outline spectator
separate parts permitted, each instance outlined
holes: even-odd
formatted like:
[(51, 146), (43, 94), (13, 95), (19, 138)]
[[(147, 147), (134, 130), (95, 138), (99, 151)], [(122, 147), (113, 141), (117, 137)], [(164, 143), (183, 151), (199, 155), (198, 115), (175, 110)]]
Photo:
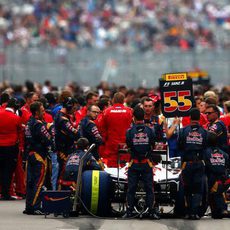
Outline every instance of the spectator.
[[(98, 2), (81, 0), (77, 2), (70, 2), (66, 0), (58, 1), (32, 1), (30, 4), (18, 6), (18, 14), (8, 2), (5, 6), (1, 6), (3, 28), (2, 32), (8, 44), (15, 42), (24, 48), (36, 43), (41, 44), (47, 43), (52, 47), (63, 46), (67, 48), (84, 47), (91, 47), (104, 48), (116, 45), (120, 47), (132, 48), (143, 52), (152, 49), (159, 51), (165, 50), (168, 47), (177, 47), (183, 50), (187, 50), (196, 48), (203, 49), (211, 49), (214, 47), (227, 47), (230, 39), (226, 39), (229, 18), (228, 3), (222, 6), (219, 2), (205, 1), (189, 1), (182, 0), (174, 1), (147, 1), (143, 0), (137, 1), (132, 0), (128, 1), (117, 1), (111, 0)], [(220, 31), (219, 36), (214, 36), (216, 31)], [(17, 16), (17, 23), (14, 21)]]

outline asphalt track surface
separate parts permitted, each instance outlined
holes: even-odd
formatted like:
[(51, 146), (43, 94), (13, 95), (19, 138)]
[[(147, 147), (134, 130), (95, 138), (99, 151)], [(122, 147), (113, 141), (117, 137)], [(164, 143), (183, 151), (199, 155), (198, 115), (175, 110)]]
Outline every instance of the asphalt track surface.
[(142, 220), (136, 219), (128, 220), (110, 219), (112, 220), (104, 219), (98, 219), (84, 216), (66, 219), (60, 216), (56, 217), (49, 215), (45, 220), (44, 216), (36, 216), (26, 215), (22, 214), (25, 204), (23, 199), (22, 201), (0, 201), (0, 230), (92, 230), (96, 229), (103, 230), (146, 230), (150, 229), (159, 230), (173, 230), (177, 229), (186, 230), (193, 230), (197, 229), (204, 230), (230, 230), (230, 219), (214, 220), (209, 217), (205, 217), (198, 221), (178, 219), (171, 219), (173, 218), (166, 219), (164, 218), (160, 220)]

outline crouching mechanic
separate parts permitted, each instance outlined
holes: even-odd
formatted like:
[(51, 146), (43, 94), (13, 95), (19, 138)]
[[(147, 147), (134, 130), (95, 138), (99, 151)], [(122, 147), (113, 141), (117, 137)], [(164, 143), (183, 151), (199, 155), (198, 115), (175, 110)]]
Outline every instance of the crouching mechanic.
[(208, 136), (208, 140), (209, 146), (205, 152), (204, 158), (206, 163), (206, 171), (208, 179), (209, 198), (209, 202), (211, 209), (212, 214), (212, 218), (217, 219), (219, 219), (223, 217), (225, 213), (226, 207), (224, 195), (229, 186), (229, 179), (227, 179), (227, 170), (228, 158), (229, 160), (228, 154), (221, 150), (217, 145), (217, 136), (214, 132), (210, 132)]
[(41, 211), (41, 196), (40, 196), (45, 179), (46, 175), (47, 167), (47, 157), (49, 149), (54, 145), (52, 136), (49, 133), (47, 129), (45, 124), (43, 123), (45, 110), (41, 102), (35, 102), (30, 106), (30, 110), (32, 115), (25, 128), (25, 139), (28, 156), (27, 157), (27, 169), (26, 204), (26, 208), (22, 213), (30, 215), (36, 215), (43, 214)]
[(140, 178), (142, 179), (144, 184), (146, 195), (146, 211), (148, 208), (148, 213), (151, 218), (155, 219), (159, 219), (159, 217), (155, 211), (153, 207), (154, 203), (153, 180), (153, 174), (151, 158), (151, 151), (155, 143), (155, 135), (153, 130), (144, 124), (144, 111), (141, 107), (137, 106), (134, 110), (133, 114), (134, 118), (134, 125), (127, 131), (126, 136), (126, 142), (129, 149), (130, 147), (131, 159), (130, 164), (128, 170), (128, 181), (127, 204), (128, 202), (127, 212), (124, 217), (129, 217), (133, 216), (133, 212), (135, 203), (135, 195), (138, 183)]
[[(68, 156), (64, 171), (63, 170), (63, 175), (62, 175), (60, 180), (59, 181), (61, 189), (66, 190), (64, 189), (74, 188), (76, 184), (77, 180), (80, 162), (80, 161), (85, 153), (89, 146), (89, 141), (85, 138), (79, 138), (79, 139), (76, 143), (77, 148), (76, 152)], [(102, 169), (95, 159), (91, 153), (88, 153), (83, 163), (83, 171), (88, 170), (100, 170)]]

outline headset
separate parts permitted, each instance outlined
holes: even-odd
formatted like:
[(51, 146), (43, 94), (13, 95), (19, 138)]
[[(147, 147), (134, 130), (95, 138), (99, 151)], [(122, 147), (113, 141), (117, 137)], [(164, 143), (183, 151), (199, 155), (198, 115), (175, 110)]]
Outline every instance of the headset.
[(72, 109), (77, 102), (74, 98), (70, 97), (66, 97), (68, 98), (65, 98), (62, 104), (64, 108), (65, 108), (69, 111)]

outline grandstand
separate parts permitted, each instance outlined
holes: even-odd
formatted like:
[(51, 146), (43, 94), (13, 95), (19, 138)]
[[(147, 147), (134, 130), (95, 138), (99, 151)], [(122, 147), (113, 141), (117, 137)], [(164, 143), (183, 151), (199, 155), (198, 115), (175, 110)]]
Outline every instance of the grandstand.
[(87, 47), (106, 48), (112, 46), (120, 47), (141, 51), (145, 51), (150, 49), (162, 51), (170, 47), (178, 47), (183, 50), (194, 49), (210, 49), (220, 47), (224, 48), (229, 47), (230, 15), (230, 6), (229, 1), (193, 0), (163, 0), (159, 1), (155, 0), (122, 0), (118, 1), (110, 0), (96, 0), (98, 1), (86, 0), (82, 1), (58, 0), (34, 1), (12, 0), (10, 1), (2, 1), (0, 24), (2, 30), (2, 34), (5, 35), (8, 42), (18, 42), (22, 47), (38, 44), (47, 43), (52, 46), (67, 46), (68, 48), (83, 47)]

